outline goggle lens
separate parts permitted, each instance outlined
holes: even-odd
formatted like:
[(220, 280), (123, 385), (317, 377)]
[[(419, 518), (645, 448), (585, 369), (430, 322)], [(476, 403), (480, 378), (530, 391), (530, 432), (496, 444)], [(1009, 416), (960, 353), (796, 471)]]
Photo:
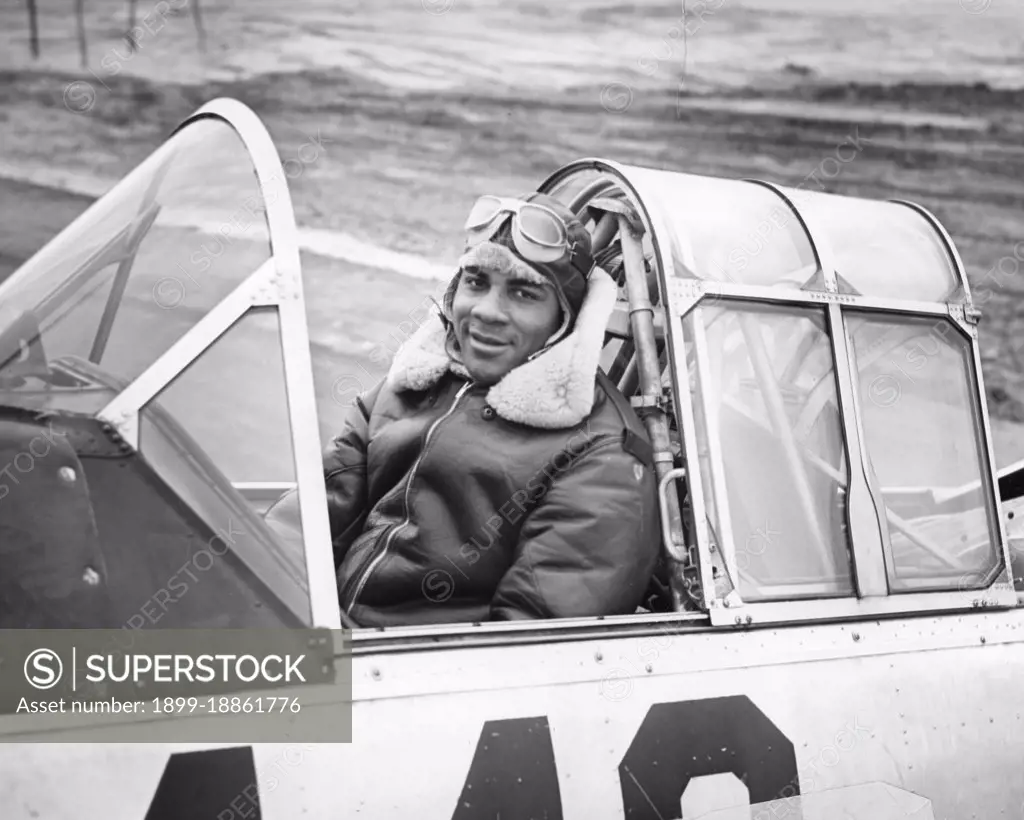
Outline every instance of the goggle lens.
[(555, 262), (568, 251), (568, 229), (560, 216), (544, 206), (515, 199), (487, 195), (479, 197), (471, 209), (464, 227), (471, 245), (479, 244), (492, 236), (496, 230), (506, 220), (498, 218), (512, 216), (512, 238), (519, 253), (527, 260), (545, 263)]
[(469, 231), (479, 230), (493, 221), (502, 211), (502, 200), (494, 196), (481, 196), (474, 204), (465, 222), (464, 230)]
[(553, 247), (558, 246), (563, 249), (566, 245), (567, 232), (563, 222), (555, 214), (544, 208), (527, 204), (520, 209), (518, 216), (518, 226), (526, 238), (534, 242)]

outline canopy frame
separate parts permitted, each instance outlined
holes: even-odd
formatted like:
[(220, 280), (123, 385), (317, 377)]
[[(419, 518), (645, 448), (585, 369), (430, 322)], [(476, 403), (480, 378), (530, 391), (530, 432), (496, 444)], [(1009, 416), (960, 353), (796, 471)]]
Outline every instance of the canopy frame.
[[(801, 207), (799, 192), (757, 179), (742, 182), (772, 191), (796, 217), (812, 249), (823, 288), (784, 288), (678, 276), (676, 260), (691, 271), (697, 271), (692, 239), (681, 232), (671, 232), (658, 197), (646, 196), (638, 169), (599, 158), (584, 158), (568, 164), (547, 178), (539, 189), (552, 194), (573, 184), (573, 177), (603, 175), (589, 184), (599, 195), (608, 192), (608, 179), (626, 194), (648, 232), (660, 294), (678, 427), (681, 434), (693, 545), (703, 606), (715, 626), (873, 616), (889, 614), (1012, 606), (1016, 604), (1005, 524), (998, 512), (997, 476), (982, 376), (976, 311), (963, 265), (950, 237), (933, 215), (919, 205), (898, 200), (890, 202), (913, 210), (931, 225), (953, 268), (958, 283), (944, 303), (841, 292), (831, 242), (812, 210)], [(726, 562), (734, 560), (736, 542), (730, 529), (723, 457), (714, 428), (707, 431), (712, 466), (711, 485), (719, 511), (718, 544), (708, 526), (708, 502), (699, 459), (696, 410), (701, 410), (710, 428), (715, 424), (704, 385), (710, 376), (705, 328), (705, 310), (718, 300), (735, 299), (764, 304), (824, 307), (834, 364), (843, 439), (848, 455), (847, 524), (850, 535), (852, 595), (844, 597), (744, 602), (735, 589), (725, 594), (717, 593), (712, 568), (721, 562), (713, 553), (720, 548)], [(885, 315), (948, 318), (970, 348), (969, 392), (980, 423), (982, 480), (987, 512), (998, 535), (999, 563), (985, 588), (890, 593), (886, 566), (895, 567), (888, 527), (878, 525), (894, 515), (886, 510), (878, 479), (869, 461), (853, 353), (853, 341), (846, 315), (853, 308)], [(692, 391), (686, 363), (692, 351), (696, 360), (696, 389)], [(692, 343), (685, 338), (683, 321), (692, 317), (694, 332)]]
[(140, 412), (147, 403), (188, 368), (253, 307), (274, 307), (278, 317), (291, 437), (304, 546), (304, 557), (312, 626), (337, 629), (342, 626), (335, 581), (334, 564), (327, 509), (312, 364), (301, 271), (298, 236), (290, 194), (280, 157), (263, 123), (251, 109), (234, 99), (220, 98), (207, 103), (180, 124), (171, 137), (197, 122), (210, 119), (220, 120), (232, 128), (243, 142), (256, 175), (265, 211), (272, 257), (251, 274), (98, 413), (98, 417), (114, 426), (125, 441), (138, 450)]

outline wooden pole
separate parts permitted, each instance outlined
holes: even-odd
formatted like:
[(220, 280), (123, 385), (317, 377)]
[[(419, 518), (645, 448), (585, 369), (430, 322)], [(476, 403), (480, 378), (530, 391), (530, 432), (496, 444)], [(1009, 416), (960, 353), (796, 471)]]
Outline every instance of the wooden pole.
[(206, 53), (206, 38), (200, 6), (200, 0), (191, 0), (194, 23), (196, 28), (200, 52)]
[(88, 61), (87, 42), (84, 18), (84, 0), (76, 0), (75, 4), (75, 8), (79, 49), (81, 66), (84, 69), (88, 67)]
[(136, 19), (136, 8), (137, 0), (128, 0), (128, 13), (127, 30), (125, 34), (125, 38), (130, 51), (133, 52), (137, 51), (139, 45), (135, 38), (134, 32)]
[(39, 59), (39, 40), (37, 10), (35, 0), (27, 0), (28, 13), (29, 19), (30, 43), (30, 48), (33, 58)]

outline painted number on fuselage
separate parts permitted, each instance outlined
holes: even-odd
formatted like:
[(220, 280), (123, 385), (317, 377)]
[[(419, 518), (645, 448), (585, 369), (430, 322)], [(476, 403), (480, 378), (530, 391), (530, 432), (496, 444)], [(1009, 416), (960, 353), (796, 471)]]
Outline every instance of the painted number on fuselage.
[(168, 760), (144, 820), (230, 820), (241, 817), (251, 820), (261, 820), (262, 814), (259, 797), (253, 751), (251, 746), (173, 753)]
[(498, 816), (512, 820), (519, 818), (544, 818), (548, 820), (562, 820), (563, 815), (556, 766), (548, 721), (546, 717), (492, 720), (484, 723), (467, 777), (452, 820), (492, 820)]
[[(746, 785), (751, 805), (800, 794), (795, 751), (792, 743), (746, 695), (652, 704), (618, 766), (624, 815), (631, 820), (667, 820), (680, 817), (681, 797), (692, 779), (707, 775), (732, 773)], [(532, 717), (485, 722), (452, 820), (490, 820), (498, 815), (504, 820), (523, 820), (540, 817), (562, 820), (563, 814), (555, 759), (547, 717)]]

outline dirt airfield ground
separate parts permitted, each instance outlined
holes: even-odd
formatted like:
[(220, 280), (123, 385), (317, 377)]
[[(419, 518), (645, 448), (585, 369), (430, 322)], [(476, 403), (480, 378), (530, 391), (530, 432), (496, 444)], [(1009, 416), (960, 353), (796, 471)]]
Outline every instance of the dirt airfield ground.
[[(937, 214), (957, 244), (984, 315), (981, 326), (984, 372), (1000, 465), (1024, 458), (1024, 125), (1024, 75), (1017, 87), (975, 81), (836, 79), (819, 34), (857, 25), (854, 17), (820, 24), (787, 10), (784, 47), (758, 34), (750, 8), (724, 9), (693, 37), (694, 55), (742, 43), (787, 50), (788, 58), (748, 70), (749, 82), (705, 83), (699, 59), (647, 61), (648, 71), (628, 55), (651, 53), (678, 14), (642, 15), (633, 5), (581, 12), (578, 3), (545, 12), (531, 5), (519, 18), (488, 2), (479, 4), (479, 26), (470, 16), (413, 14), (407, 5), (387, 2), (379, 20), (345, 15), (343, 40), (310, 45), (316, 26), (300, 25), (304, 46), (272, 72), (209, 72), (205, 81), (184, 70), (165, 82), (178, 34), (171, 25), (117, 74), (76, 69), (71, 27), (48, 49), (69, 52), (46, 68), (0, 59), (0, 274), (5, 275), (89, 204), (89, 197), (23, 180), (69, 176), (97, 194), (147, 156), (183, 118), (212, 98), (229, 95), (250, 105), (267, 124), (283, 160), (318, 151), (290, 183), (299, 226), (420, 257), (437, 271), (451, 266), (458, 253), (464, 211), (479, 192), (529, 190), (562, 164), (582, 156), (601, 156), (627, 163), (735, 178), (752, 177), (855, 196), (914, 200)], [(380, 349), (394, 351), (397, 330), (437, 287), (437, 281), (410, 278), (378, 265), (316, 253), (310, 245), (303, 257), (322, 431), (335, 427), (342, 406), (330, 398), (338, 378), (381, 378)], [(972, 65), (995, 65), (994, 38), (1011, 36), (1013, 20), (995, 19), (996, 5), (989, 15), (952, 14), (944, 25), (951, 43), (973, 36)], [(234, 29), (210, 17), (210, 40), (226, 54), (276, 12), (259, 4)], [(535, 25), (546, 15), (572, 17), (575, 51), (546, 46), (515, 26)], [(883, 18), (888, 37), (898, 22), (905, 29), (895, 44), (906, 55), (916, 22), (905, 14)], [(805, 30), (819, 62), (804, 66), (794, 32)], [(853, 140), (862, 149), (844, 162), (837, 149)], [(879, 50), (879, 72), (886, 71), (896, 51)], [(307, 17), (335, 13), (310, 2)], [(621, 53), (613, 53), (615, 26), (621, 32)], [(179, 39), (191, 43), (191, 27)]]

